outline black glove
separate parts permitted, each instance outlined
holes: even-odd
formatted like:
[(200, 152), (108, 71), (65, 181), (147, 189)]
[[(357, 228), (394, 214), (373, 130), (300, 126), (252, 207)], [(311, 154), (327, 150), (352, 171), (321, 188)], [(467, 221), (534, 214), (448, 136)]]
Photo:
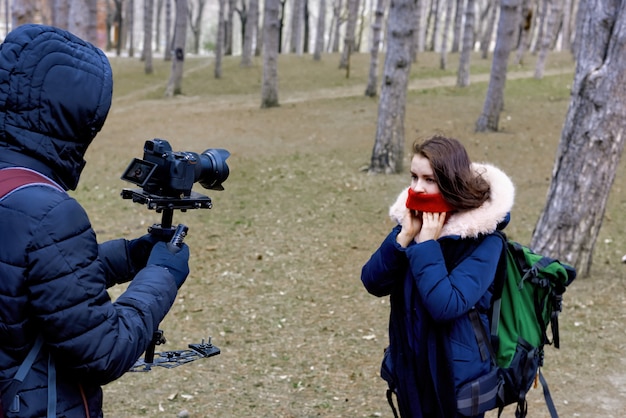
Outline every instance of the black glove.
[(135, 272), (137, 272), (146, 266), (149, 257), (154, 246), (160, 240), (151, 234), (147, 234), (134, 240), (129, 240), (127, 245), (128, 247), (129, 258), (133, 266)]
[(181, 248), (176, 251), (170, 250), (165, 242), (158, 242), (153, 248), (146, 265), (157, 265), (165, 268), (174, 276), (178, 289), (182, 286), (186, 279), (189, 273), (189, 268), (188, 263), (190, 254), (188, 246), (183, 243)]

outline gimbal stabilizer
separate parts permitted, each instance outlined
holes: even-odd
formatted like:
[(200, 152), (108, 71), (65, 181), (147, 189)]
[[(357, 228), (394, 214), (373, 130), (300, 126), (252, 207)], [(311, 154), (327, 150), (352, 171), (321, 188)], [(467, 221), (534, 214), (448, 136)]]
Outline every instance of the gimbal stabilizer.
[[(179, 224), (175, 229), (172, 225), (174, 209), (184, 211), (191, 209), (210, 209), (212, 205), (211, 198), (192, 191), (189, 197), (173, 198), (153, 195), (141, 189), (122, 189), (122, 199), (132, 199), (133, 202), (147, 205), (148, 209), (152, 209), (162, 214), (161, 224), (153, 224), (147, 231), (163, 240), (169, 240), (168, 248), (174, 252), (179, 250), (188, 231), (187, 225)], [(158, 329), (154, 334), (150, 344), (146, 350), (144, 358), (137, 361), (130, 371), (137, 372), (146, 372), (151, 370), (153, 366), (172, 368), (203, 358), (207, 358), (220, 354), (220, 349), (212, 344), (210, 336), (206, 342), (203, 338), (200, 343), (190, 344), (186, 350), (155, 352), (156, 346), (166, 343), (163, 331)]]

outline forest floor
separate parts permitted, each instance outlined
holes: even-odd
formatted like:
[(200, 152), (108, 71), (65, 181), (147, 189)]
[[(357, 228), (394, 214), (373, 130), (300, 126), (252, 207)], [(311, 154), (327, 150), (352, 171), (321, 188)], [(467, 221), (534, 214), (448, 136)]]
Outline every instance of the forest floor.
[[(280, 57), (280, 107), (260, 110), (260, 69), (239, 69), (237, 61), (226, 61), (223, 80), (212, 79), (210, 61), (188, 60), (183, 90), (186, 94), (168, 99), (160, 98), (169, 70), (163, 64), (150, 79), (140, 74), (141, 64), (129, 59), (112, 59), (116, 84), (113, 105), (105, 127), (88, 151), (86, 168), (75, 196), (87, 209), (99, 239), (140, 236), (160, 215), (120, 198), (120, 189), (131, 186), (118, 178), (133, 157), (141, 157), (145, 139), (166, 138), (175, 150), (201, 152), (207, 148), (228, 148), (230, 175), (221, 192), (195, 189), (212, 197), (213, 209), (176, 212), (174, 221), (188, 224), (192, 272), (162, 326), (168, 343), (156, 349), (181, 349), (210, 335), (222, 354), (168, 370), (159, 368), (147, 373), (130, 373), (104, 387), (106, 417), (392, 417), (378, 371), (387, 339), (388, 299), (371, 297), (360, 284), (360, 269), (392, 227), (386, 210), (409, 181), (409, 174), (374, 176), (366, 174), (376, 131), (377, 100), (364, 97), (367, 57), (356, 56), (350, 80), (337, 69), (335, 55), (319, 65), (303, 59)], [(482, 110), (488, 79), (488, 66), (475, 70), (470, 87), (456, 89), (454, 71), (438, 72), (438, 56), (424, 55), (413, 70), (406, 112), (406, 159), (413, 140), (439, 132), (460, 138), (475, 161), (489, 161), (505, 169), (516, 185), (516, 204), (508, 230), (510, 238), (527, 243), (543, 205), (568, 104), (573, 72), (571, 60), (553, 58), (543, 80), (532, 79), (532, 64), (510, 69), (498, 133), (475, 133), (473, 127)], [(561, 417), (621, 417), (626, 407), (625, 315), (626, 297), (623, 265), (626, 193), (620, 166), (596, 248), (591, 276), (578, 278), (566, 293), (561, 323), (561, 350), (547, 347), (544, 373)], [(540, 387), (530, 392), (530, 417), (548, 417)], [(503, 416), (514, 417), (514, 408), (506, 408)], [(111, 288), (113, 299), (125, 288)]]

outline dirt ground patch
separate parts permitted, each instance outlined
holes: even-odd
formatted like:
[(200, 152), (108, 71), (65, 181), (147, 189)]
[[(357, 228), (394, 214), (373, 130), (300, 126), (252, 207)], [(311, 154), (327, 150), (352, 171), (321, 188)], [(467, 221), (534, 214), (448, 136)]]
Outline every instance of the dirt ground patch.
[[(212, 197), (214, 208), (175, 214), (174, 221), (188, 224), (192, 272), (162, 327), (169, 342), (162, 349), (179, 349), (210, 335), (222, 354), (170, 370), (160, 369), (144, 374), (130, 373), (105, 387), (105, 415), (111, 417), (176, 416), (185, 410), (192, 417), (391, 417), (384, 395), (385, 385), (379, 377), (380, 360), (387, 341), (388, 300), (371, 297), (360, 284), (360, 268), (391, 228), (386, 211), (398, 192), (408, 184), (409, 175), (371, 176), (361, 171), (369, 162), (376, 128), (377, 100), (340, 93), (351, 86), (292, 87), (287, 80), (281, 108), (262, 110), (256, 90), (211, 95), (191, 94), (167, 100), (150, 95), (151, 84), (135, 89), (141, 93), (117, 95), (105, 127), (87, 154), (88, 163), (76, 196), (87, 210), (100, 239), (141, 235), (150, 224), (160, 221), (159, 215), (119, 197), (120, 188), (131, 186), (118, 178), (133, 157), (141, 157), (144, 140), (158, 137), (169, 140), (175, 150), (200, 152), (207, 148), (228, 148), (231, 173), (223, 192), (196, 190)], [(476, 134), (472, 130), (482, 108), (487, 83), (475, 82), (467, 89), (419, 87), (408, 93), (406, 119), (407, 153), (413, 139), (441, 132), (460, 138), (468, 148), (473, 160), (493, 162), (510, 174), (518, 188), (509, 236), (527, 243), (544, 201), (554, 157), (569, 100), (571, 72), (539, 79), (508, 80), (500, 133)], [(561, 350), (547, 348), (545, 374), (561, 417), (618, 417), (626, 407), (626, 378), (623, 354), (626, 337), (623, 327), (626, 306), (623, 256), (626, 194), (621, 173), (616, 181), (596, 250), (594, 267), (590, 278), (579, 278), (567, 292), (561, 323)], [(530, 393), (530, 417), (548, 417), (540, 389)], [(504, 416), (514, 416), (514, 410), (505, 409)], [(124, 289), (112, 289), (113, 298)]]

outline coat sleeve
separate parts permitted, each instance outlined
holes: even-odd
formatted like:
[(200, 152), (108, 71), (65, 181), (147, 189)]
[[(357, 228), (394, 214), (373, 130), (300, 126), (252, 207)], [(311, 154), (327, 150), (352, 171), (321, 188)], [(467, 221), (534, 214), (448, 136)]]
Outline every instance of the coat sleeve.
[(101, 243), (98, 247), (98, 256), (103, 266), (107, 288), (117, 284), (128, 282), (132, 279), (133, 268), (129, 260), (127, 248), (127, 241), (124, 239), (116, 239)]
[(467, 313), (475, 305), (488, 290), (494, 278), (502, 248), (502, 240), (495, 235), (488, 235), (472, 253), (463, 260), (448, 274), (440, 244), (435, 239), (409, 246), (407, 250), (411, 273), (421, 298), (426, 309), (435, 321), (449, 321)]
[(390, 233), (362, 268), (361, 281), (368, 292), (375, 296), (382, 297), (390, 294), (392, 290), (397, 283), (402, 281), (406, 273), (407, 263), (407, 259), (404, 249), (397, 243), (396, 238), (401, 228), (400, 226), (396, 226)]
[[(175, 300), (177, 289), (173, 278), (167, 270), (156, 266), (150, 266), (140, 271), (124, 293), (113, 303), (105, 290), (111, 275), (110, 266), (100, 258), (100, 250), (86, 213), (74, 199), (66, 198), (50, 204), (50, 209), (34, 229), (33, 236), (28, 252), (28, 284), (30, 292), (32, 310), (44, 336), (45, 343), (54, 353), (57, 366), (91, 382), (103, 384), (118, 378), (131, 367), (148, 346), (153, 334)], [(107, 257), (111, 259), (124, 259), (126, 255), (116, 255), (112, 246)], [(119, 246), (118, 251), (125, 251), (125, 246)]]

